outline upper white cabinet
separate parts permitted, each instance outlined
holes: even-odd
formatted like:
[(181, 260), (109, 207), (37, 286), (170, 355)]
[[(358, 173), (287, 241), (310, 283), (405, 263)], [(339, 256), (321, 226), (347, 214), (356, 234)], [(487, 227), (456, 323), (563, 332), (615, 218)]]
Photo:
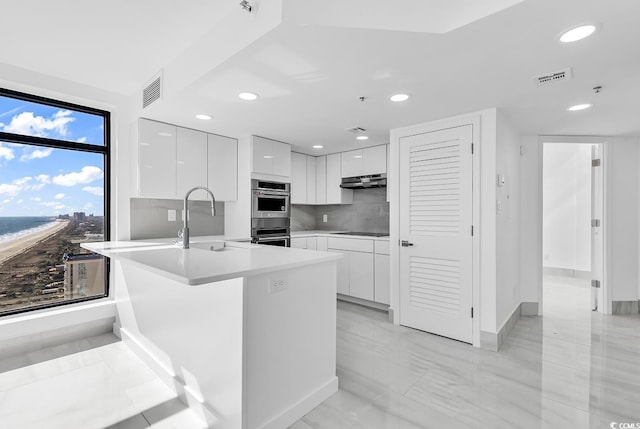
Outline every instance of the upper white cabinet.
[(342, 166), (342, 157), (340, 153), (327, 155), (326, 164), (326, 204), (351, 204), (353, 201), (353, 190), (349, 189), (344, 189), (340, 187), (342, 175), (341, 176)]
[(317, 178), (317, 166), (316, 157), (312, 156), (306, 156), (306, 199), (309, 204), (317, 204), (316, 186)]
[[(183, 198), (188, 191), (197, 186), (207, 186), (207, 133), (185, 128), (177, 127), (176, 168), (176, 181), (177, 179), (176, 193), (177, 197)], [(208, 195), (203, 191), (198, 191), (193, 194), (193, 199), (207, 199)]]
[(316, 164), (316, 204), (327, 204), (327, 156), (319, 156), (315, 158)]
[(217, 200), (222, 201), (237, 201), (238, 189), (237, 183), (238, 173), (238, 144), (237, 139), (213, 134), (208, 134), (207, 139), (208, 148), (207, 155), (207, 180), (208, 186), (214, 194)]
[(293, 152), (291, 154), (291, 204), (307, 204), (307, 155), (299, 153)]
[(386, 145), (382, 145), (361, 149), (341, 153), (342, 158), (341, 177), (351, 177), (363, 175), (369, 175), (383, 173), (387, 173), (387, 150)]
[(176, 157), (177, 127), (172, 125), (144, 119), (140, 119), (138, 130), (138, 196), (154, 198), (176, 198)]
[(252, 146), (251, 169), (251, 173), (289, 177), (291, 176), (291, 146), (288, 144), (265, 138), (258, 136), (252, 136)]
[[(182, 199), (191, 187), (206, 186), (210, 188), (218, 201), (237, 201), (237, 139), (221, 136), (140, 118), (138, 126), (138, 188), (137, 197)], [(201, 190), (193, 193), (193, 199), (209, 199), (208, 195)]]

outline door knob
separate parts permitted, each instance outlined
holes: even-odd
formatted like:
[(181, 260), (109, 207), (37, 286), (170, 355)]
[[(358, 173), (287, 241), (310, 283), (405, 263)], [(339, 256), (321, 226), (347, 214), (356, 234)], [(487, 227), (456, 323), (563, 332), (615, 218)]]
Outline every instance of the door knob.
[(401, 246), (404, 247), (412, 247), (413, 245), (413, 243), (409, 242), (406, 240), (402, 240), (401, 242)]

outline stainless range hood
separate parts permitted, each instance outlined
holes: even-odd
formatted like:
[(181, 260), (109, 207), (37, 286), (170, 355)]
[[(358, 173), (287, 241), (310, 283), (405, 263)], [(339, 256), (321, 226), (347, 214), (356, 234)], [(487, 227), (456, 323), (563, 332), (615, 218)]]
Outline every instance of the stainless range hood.
[(341, 188), (352, 189), (358, 189), (377, 188), (386, 187), (387, 184), (386, 173), (381, 173), (383, 174), (368, 175), (343, 178), (340, 185)]

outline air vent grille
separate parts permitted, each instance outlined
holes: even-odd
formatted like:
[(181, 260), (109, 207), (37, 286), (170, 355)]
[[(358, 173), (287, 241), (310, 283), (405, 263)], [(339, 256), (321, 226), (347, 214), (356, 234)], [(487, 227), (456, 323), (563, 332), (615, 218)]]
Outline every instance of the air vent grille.
[(359, 127), (354, 127), (345, 129), (345, 131), (350, 132), (356, 134), (364, 133), (366, 130), (366, 129)]
[(561, 70), (534, 77), (533, 79), (537, 85), (546, 85), (555, 82), (563, 81), (572, 79), (572, 72), (570, 67), (565, 69)]
[(162, 76), (158, 75), (148, 86), (144, 88), (143, 92), (143, 96), (142, 105), (143, 109), (147, 107), (154, 102), (161, 99), (162, 93)]

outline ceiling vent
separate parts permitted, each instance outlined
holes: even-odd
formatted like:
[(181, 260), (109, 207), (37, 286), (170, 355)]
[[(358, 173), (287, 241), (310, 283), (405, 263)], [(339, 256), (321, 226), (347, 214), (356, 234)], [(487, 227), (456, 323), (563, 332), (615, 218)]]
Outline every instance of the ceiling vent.
[(156, 101), (162, 99), (162, 73), (160, 72), (152, 81), (150, 84), (143, 89), (143, 94), (142, 105), (143, 109), (147, 107)]
[(366, 132), (366, 129), (359, 127), (351, 127), (353, 128), (348, 128), (344, 130), (355, 134), (360, 134)]
[(546, 85), (555, 82), (570, 80), (572, 79), (572, 73), (571, 68), (567, 68), (562, 70), (538, 76), (536, 76), (533, 78), (537, 85)]

